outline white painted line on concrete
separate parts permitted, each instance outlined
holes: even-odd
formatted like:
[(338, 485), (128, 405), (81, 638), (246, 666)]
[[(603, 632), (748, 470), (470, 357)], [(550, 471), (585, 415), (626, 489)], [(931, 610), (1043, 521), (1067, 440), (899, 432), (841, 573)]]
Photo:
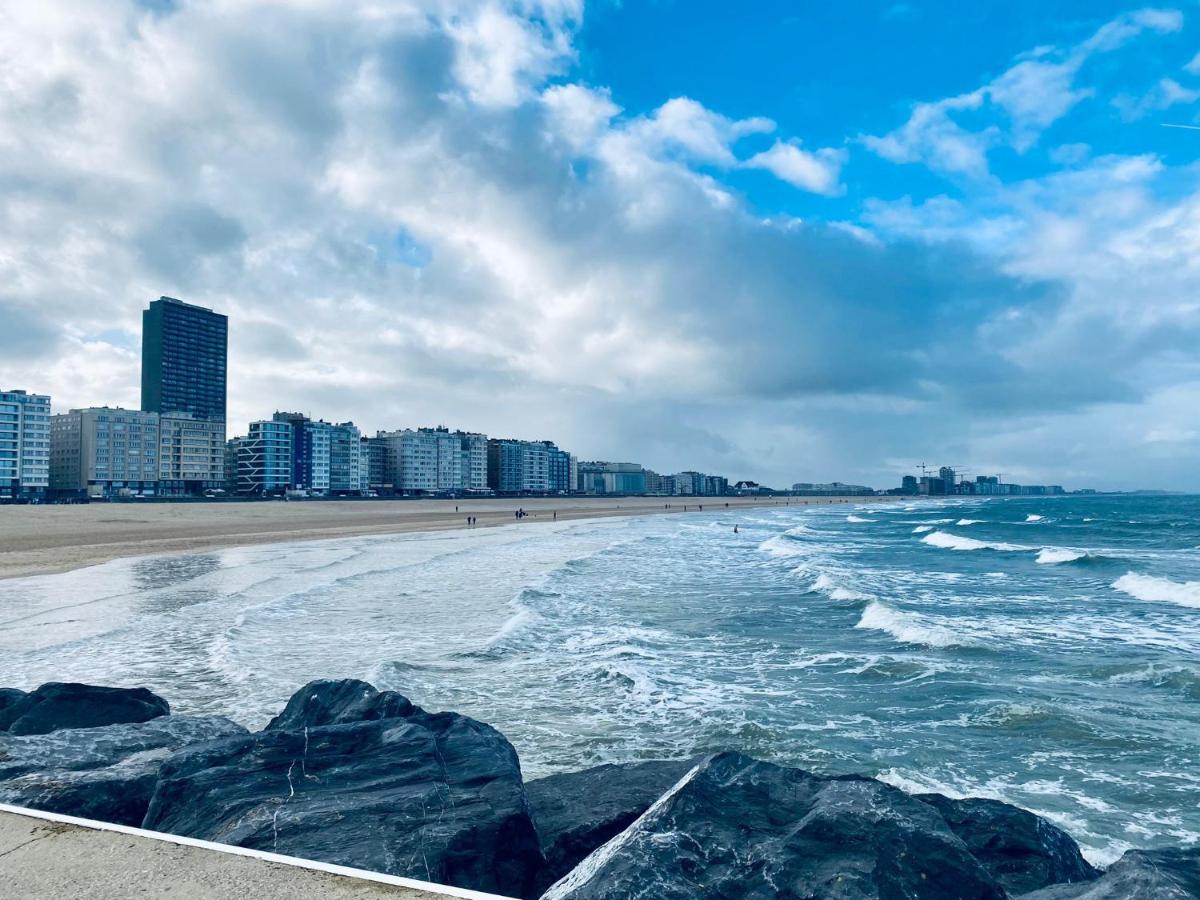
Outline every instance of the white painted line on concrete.
[(418, 880), (246, 848), (104, 822), (26, 808), (0, 803), (0, 812), (7, 813), (100, 831), (107, 831), (227, 854), (247, 857), (283, 865), (384, 884), (408, 888), (465, 900), (513, 900), (498, 895), (431, 883)]

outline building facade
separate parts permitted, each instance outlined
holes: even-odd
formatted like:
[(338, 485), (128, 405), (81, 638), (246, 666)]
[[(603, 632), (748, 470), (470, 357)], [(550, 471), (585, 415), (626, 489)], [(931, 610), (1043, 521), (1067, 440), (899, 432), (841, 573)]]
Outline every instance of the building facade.
[(648, 473), (637, 463), (617, 463), (600, 461), (582, 462), (578, 465), (579, 477), (576, 488), (583, 493), (591, 495), (641, 495), (648, 492), (647, 479)]
[(138, 495), (152, 496), (158, 493), (160, 475), (159, 444), (159, 417), (157, 413), (103, 407), (72, 410), (50, 418), (50, 490), (58, 496), (101, 498)]
[(500, 493), (549, 493), (569, 490), (570, 455), (549, 441), (530, 442), (511, 439), (489, 439), (488, 444), (488, 487)]
[(283, 495), (292, 486), (292, 423), (268, 420), (250, 423), (247, 437), (239, 439), (237, 446), (237, 491), (241, 494), (255, 496)]
[(369, 442), (382, 448), (383, 461), (375, 464), (384, 480), (373, 484), (390, 484), (395, 492), (406, 494), (455, 493), (487, 489), (488, 441), (486, 435), (450, 430), (444, 427), (381, 432)]
[(361, 431), (351, 422), (333, 424), (330, 428), (330, 464), (329, 489), (331, 493), (357, 495), (365, 492), (367, 479), (367, 464), (361, 441)]
[(147, 411), (162, 413), (186, 412), (197, 418), (225, 421), (226, 414), (227, 317), (206, 308), (192, 305), (169, 297), (160, 297), (143, 311), (142, 374), (142, 408)]
[(190, 496), (207, 491), (225, 488), (225, 426), (222, 420), (197, 419), (186, 412), (159, 415), (159, 496)]
[(44, 499), (49, 489), (50, 451), (50, 396), (30, 394), (23, 390), (0, 391), (0, 499)]

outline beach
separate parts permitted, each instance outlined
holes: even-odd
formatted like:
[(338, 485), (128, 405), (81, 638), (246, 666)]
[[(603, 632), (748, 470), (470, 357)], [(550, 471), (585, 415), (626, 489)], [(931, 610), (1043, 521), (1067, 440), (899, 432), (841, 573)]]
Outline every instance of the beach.
[[(203, 551), (241, 546), (367, 535), (434, 531), (466, 527), (467, 515), (477, 517), (477, 527), (638, 515), (681, 514), (715, 509), (858, 502), (893, 498), (671, 497), (632, 497), (612, 498), (560, 497), (448, 500), (240, 501), (175, 503), (153, 502), (96, 503), (83, 505), (0, 505), (0, 579), (62, 572), (126, 557)], [(523, 508), (528, 515), (519, 522), (513, 514)]]

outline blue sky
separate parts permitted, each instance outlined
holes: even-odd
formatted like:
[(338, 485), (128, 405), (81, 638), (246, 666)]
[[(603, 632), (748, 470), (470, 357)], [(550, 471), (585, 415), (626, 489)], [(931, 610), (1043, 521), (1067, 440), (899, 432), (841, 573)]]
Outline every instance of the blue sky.
[(1095, 3), (638, 2), (606, 0), (51, 0), (12, 7), (0, 47), (0, 383), (52, 393), (56, 407), (137, 402), (139, 309), (164, 293), (231, 314), (231, 432), (282, 407), (357, 422), (367, 430), (441, 423), (503, 435), (554, 439), (583, 458), (635, 460), (663, 471), (697, 468), (774, 484), (835, 479), (889, 486), (917, 462), (953, 462), (1020, 481), (1112, 488), (1200, 488), (1200, 184), (1196, 183), (1200, 132), (1162, 124), (1200, 125), (1200, 5)]

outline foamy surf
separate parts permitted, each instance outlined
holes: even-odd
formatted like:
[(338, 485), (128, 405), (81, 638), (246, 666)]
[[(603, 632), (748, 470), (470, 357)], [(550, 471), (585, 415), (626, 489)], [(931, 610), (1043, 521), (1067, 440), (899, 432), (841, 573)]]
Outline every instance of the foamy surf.
[(932, 531), (920, 540), (925, 543), (935, 547), (957, 551), (990, 550), (1013, 552), (1031, 550), (1029, 547), (1002, 542), (988, 542), (940, 531)]
[(1025, 522), (1030, 523), (1038, 522), (1044, 520), (1045, 517), (1042, 515), (1034, 514), (1030, 514), (1025, 517)]
[(913, 528), (912, 533), (926, 533), (934, 530), (934, 526), (930, 525), (920, 525)]
[(871, 599), (869, 595), (848, 588), (838, 583), (826, 573), (821, 573), (813, 583), (810, 590), (822, 593), (834, 600), (841, 601), (862, 601)]
[(1047, 565), (1064, 564), (1087, 558), (1089, 554), (1085, 551), (1063, 548), (1045, 547), (1037, 554), (1036, 563)]
[(951, 628), (935, 621), (932, 617), (900, 610), (874, 600), (865, 609), (856, 628), (882, 631), (889, 634), (899, 642), (941, 648), (970, 645), (972, 641)]
[(968, 526), (981, 523), (983, 520), (963, 518), (964, 519), (959, 519), (956, 523), (957, 526)]
[(877, 520), (857, 516), (852, 514), (846, 517), (846, 522), (858, 524), (862, 523), (871, 523)]
[(1181, 606), (1200, 609), (1200, 581), (1178, 582), (1169, 579), (1129, 572), (1112, 583), (1112, 588), (1140, 600), (1148, 602), (1169, 603)]

